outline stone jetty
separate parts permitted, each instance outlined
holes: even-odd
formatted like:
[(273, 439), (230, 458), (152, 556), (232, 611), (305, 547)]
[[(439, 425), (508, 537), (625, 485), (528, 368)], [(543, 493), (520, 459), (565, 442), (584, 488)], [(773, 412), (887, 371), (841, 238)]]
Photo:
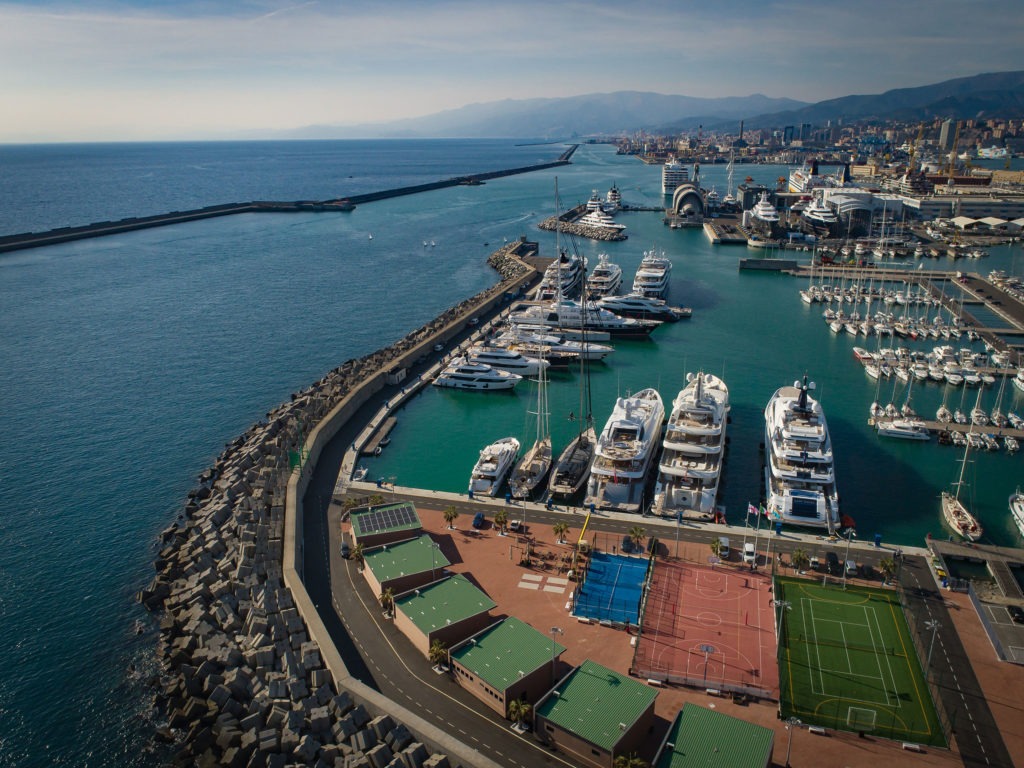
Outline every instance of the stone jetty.
[(383, 768), (442, 768), (459, 765), (490, 768), (494, 762), (349, 676), (301, 581), (302, 563), (297, 543), (302, 524), (302, 494), (320, 450), (369, 397), (383, 387), (387, 371), (417, 359), (465, 325), (465, 319), (493, 309), (537, 274), (517, 256), (532, 249), (523, 240), (507, 245), (488, 258), (503, 279), (498, 284), (461, 303), (386, 349), (343, 364), (272, 411), (233, 441), (199, 479), (177, 521), (162, 533), (154, 580), (137, 596), (146, 608), (160, 616), (159, 656), (164, 668), (156, 705), (167, 721), (156, 736), (177, 746), (174, 764), (244, 766), (331, 766)]

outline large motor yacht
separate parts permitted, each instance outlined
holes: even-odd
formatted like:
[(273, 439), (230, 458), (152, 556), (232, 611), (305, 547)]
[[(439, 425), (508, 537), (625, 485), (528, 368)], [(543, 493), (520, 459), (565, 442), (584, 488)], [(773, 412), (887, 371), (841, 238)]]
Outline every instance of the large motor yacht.
[(802, 215), (807, 222), (816, 232), (829, 233), (836, 227), (839, 221), (838, 217), (834, 211), (825, 203), (820, 195), (816, 194), (810, 202), (805, 208)]
[(662, 299), (653, 298), (636, 293), (631, 293), (626, 295), (616, 296), (610, 296), (599, 299), (595, 304), (599, 307), (608, 310), (619, 316), (655, 320), (666, 322), (674, 322), (692, 314), (688, 308), (670, 306)]
[(620, 266), (610, 261), (607, 254), (600, 254), (598, 263), (587, 278), (586, 283), (586, 294), (588, 298), (595, 299), (616, 294), (621, 285), (623, 272)]
[(668, 290), (670, 276), (672, 268), (672, 261), (665, 256), (664, 252), (657, 252), (651, 250), (645, 252), (636, 274), (631, 292), (656, 298), (662, 298)]
[(618, 399), (610, 417), (597, 441), (585, 504), (622, 512), (640, 512), (663, 427), (664, 409), (662, 399), (656, 390), (648, 388), (632, 396)]
[(615, 222), (611, 215), (610, 215), (600, 208), (590, 211), (577, 220), (576, 224), (602, 229), (610, 230), (618, 232), (625, 230), (625, 225)]
[(584, 267), (583, 261), (576, 255), (562, 251), (559, 256), (546, 269), (543, 277), (537, 289), (536, 295), (538, 300), (552, 300), (562, 297), (570, 298), (576, 295), (583, 283)]
[(766, 449), (765, 483), (768, 514), (773, 520), (803, 526), (827, 528), (831, 532), (840, 520), (833, 461), (833, 451), (826, 419), (820, 404), (808, 395), (816, 386), (805, 375), (802, 381), (776, 391), (765, 409)]
[(520, 441), (514, 437), (507, 437), (498, 440), (481, 450), (479, 457), (473, 469), (469, 483), (468, 489), (471, 493), (481, 495), (494, 496), (498, 494), (505, 479), (516, 460), (520, 449)]
[(681, 513), (691, 512), (708, 517), (714, 514), (724, 451), (729, 403), (728, 389), (724, 382), (714, 375), (698, 372), (687, 376), (687, 385), (678, 393), (666, 426), (653, 509), (655, 513), (675, 516)]
[(509, 322), (515, 324), (535, 324), (555, 328), (583, 329), (608, 332), (614, 337), (645, 337), (661, 322), (650, 320), (641, 320), (621, 317), (592, 303), (584, 303), (565, 300), (544, 305), (532, 305), (509, 315)]
[(520, 375), (497, 369), (485, 364), (469, 362), (465, 357), (456, 357), (434, 379), (433, 384), (438, 387), (488, 391), (513, 389), (522, 379)]
[(763, 190), (757, 203), (752, 209), (752, 216), (768, 224), (775, 224), (779, 222), (779, 215), (777, 210), (773, 204), (769, 201), (769, 193)]
[(470, 348), (467, 352), (468, 362), (485, 364), (494, 368), (507, 371), (524, 376), (536, 376), (542, 368), (547, 369), (551, 364), (546, 360), (524, 356), (520, 352), (497, 346), (484, 346), (478, 345)]

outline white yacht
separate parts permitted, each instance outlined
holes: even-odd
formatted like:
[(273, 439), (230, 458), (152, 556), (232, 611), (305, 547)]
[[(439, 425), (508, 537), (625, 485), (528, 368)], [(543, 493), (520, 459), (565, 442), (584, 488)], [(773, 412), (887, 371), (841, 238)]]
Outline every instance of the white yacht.
[(689, 173), (687, 167), (670, 156), (665, 163), (662, 170), (662, 191), (663, 195), (672, 195), (677, 187), (689, 182)]
[(516, 324), (536, 324), (554, 328), (563, 328), (605, 331), (616, 337), (645, 337), (661, 323), (657, 321), (621, 317), (592, 303), (584, 303), (568, 300), (564, 300), (544, 305), (532, 305), (509, 315), (509, 322)]
[(674, 516), (681, 512), (690, 511), (710, 516), (714, 514), (724, 450), (729, 407), (729, 393), (724, 381), (713, 375), (699, 372), (687, 374), (687, 385), (677, 394), (666, 426), (653, 507), (653, 511), (659, 514)]
[(969, 541), (977, 541), (983, 535), (983, 529), (974, 516), (959, 498), (962, 489), (964, 485), (964, 473), (971, 444), (971, 438), (977, 436), (973, 433), (968, 433), (964, 451), (959, 479), (953, 486), (954, 492), (942, 491), (941, 496), (941, 509), (944, 520), (951, 529)]
[(506, 437), (498, 440), (481, 450), (479, 457), (473, 469), (469, 483), (468, 490), (474, 494), (480, 495), (497, 496), (505, 479), (516, 460), (520, 449), (520, 441), (513, 437)]
[(779, 215), (777, 210), (773, 204), (769, 201), (769, 192), (763, 191), (758, 202), (752, 209), (752, 216), (768, 224), (774, 224), (779, 222)]
[(614, 221), (613, 217), (600, 208), (589, 211), (576, 221), (577, 224), (596, 228), (622, 232), (627, 227)]
[(590, 273), (586, 280), (586, 294), (588, 298), (595, 299), (616, 294), (622, 283), (623, 272), (620, 266), (610, 261), (607, 254), (600, 254), (598, 263)]
[(473, 390), (507, 390), (512, 389), (523, 379), (520, 375), (497, 369), (485, 364), (468, 362), (465, 357), (456, 357), (434, 378), (433, 385), (440, 387)]
[(1013, 384), (1019, 391), (1024, 392), (1024, 368), (1019, 368), (1015, 376), (1012, 381)]
[(668, 289), (672, 263), (663, 251), (659, 253), (651, 250), (645, 252), (634, 279), (632, 292), (638, 294), (655, 298), (660, 298), (664, 296)]
[(830, 230), (838, 224), (839, 219), (835, 212), (825, 203), (820, 195), (815, 195), (810, 202), (805, 208), (802, 215), (807, 222), (817, 230)]
[(562, 297), (572, 297), (578, 292), (583, 282), (584, 266), (582, 259), (576, 255), (562, 251), (559, 256), (546, 269), (536, 294), (538, 300), (552, 300)]
[(596, 342), (571, 340), (558, 333), (551, 333), (551, 328), (540, 326), (533, 328), (529, 326), (512, 325), (509, 330), (491, 341), (492, 345), (504, 347), (521, 351), (525, 347), (535, 347), (545, 349), (545, 359), (550, 360), (551, 356), (568, 356), (576, 360), (582, 359), (591, 361), (603, 359), (614, 352), (614, 347)]
[(606, 194), (605, 202), (601, 205), (606, 212), (613, 213), (621, 209), (622, 205), (621, 198), (621, 194), (614, 182)]
[(536, 376), (542, 368), (546, 369), (551, 365), (548, 361), (523, 355), (519, 352), (498, 346), (488, 346), (478, 345), (467, 349), (467, 356), (469, 363), (480, 363), (523, 376)]
[(1024, 536), (1024, 495), (1018, 487), (1017, 491), (1009, 497), (1008, 503), (1011, 516), (1022, 536)]
[(654, 298), (637, 293), (631, 293), (626, 295), (610, 296), (599, 299), (595, 304), (599, 307), (608, 310), (619, 316), (655, 320), (666, 322), (675, 322), (684, 317), (688, 317), (693, 313), (687, 308), (670, 306), (662, 299)]
[(931, 435), (924, 422), (917, 419), (907, 418), (898, 418), (890, 420), (880, 420), (875, 424), (878, 435), (886, 437), (926, 441), (930, 440)]
[(831, 441), (822, 405), (807, 394), (816, 386), (805, 375), (802, 382), (796, 381), (792, 387), (782, 387), (774, 393), (765, 410), (766, 448), (765, 484), (768, 514), (772, 519), (801, 526), (822, 527), (833, 530), (840, 520)]
[(664, 405), (656, 389), (647, 388), (632, 396), (618, 399), (610, 417), (598, 438), (584, 505), (624, 512), (641, 512), (644, 494), (661, 436), (664, 416)]

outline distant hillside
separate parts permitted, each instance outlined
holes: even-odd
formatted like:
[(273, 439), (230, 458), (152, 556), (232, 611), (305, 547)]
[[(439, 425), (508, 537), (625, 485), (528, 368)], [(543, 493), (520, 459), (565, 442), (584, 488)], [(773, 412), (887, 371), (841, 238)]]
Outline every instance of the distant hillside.
[(820, 125), (828, 121), (842, 119), (846, 121), (876, 119), (925, 120), (937, 117), (952, 117), (956, 119), (978, 118), (997, 115), (1008, 118), (1024, 116), (1024, 71), (1012, 71), (977, 75), (914, 88), (901, 88), (874, 95), (853, 95), (824, 101), (798, 109), (761, 114), (746, 121), (751, 128), (767, 128), (805, 123)]
[(785, 98), (772, 98), (759, 94), (743, 97), (704, 98), (631, 91), (601, 94), (590, 94), (573, 97), (498, 101), (471, 105), (414, 119), (349, 127), (312, 126), (288, 133), (291, 138), (413, 137), (450, 138), (570, 138), (575, 136), (614, 135), (652, 129), (674, 121), (703, 116), (716, 121), (737, 121), (745, 116), (803, 107), (807, 103)]

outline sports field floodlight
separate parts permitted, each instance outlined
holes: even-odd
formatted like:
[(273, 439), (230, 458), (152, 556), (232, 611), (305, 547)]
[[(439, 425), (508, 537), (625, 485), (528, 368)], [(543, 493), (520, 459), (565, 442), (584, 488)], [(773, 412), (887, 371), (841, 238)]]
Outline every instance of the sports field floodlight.
[(795, 717), (791, 717), (786, 720), (786, 729), (788, 732), (787, 748), (785, 766), (789, 768), (790, 764), (790, 755), (791, 751), (793, 730), (798, 726), (802, 725), (802, 721)]

